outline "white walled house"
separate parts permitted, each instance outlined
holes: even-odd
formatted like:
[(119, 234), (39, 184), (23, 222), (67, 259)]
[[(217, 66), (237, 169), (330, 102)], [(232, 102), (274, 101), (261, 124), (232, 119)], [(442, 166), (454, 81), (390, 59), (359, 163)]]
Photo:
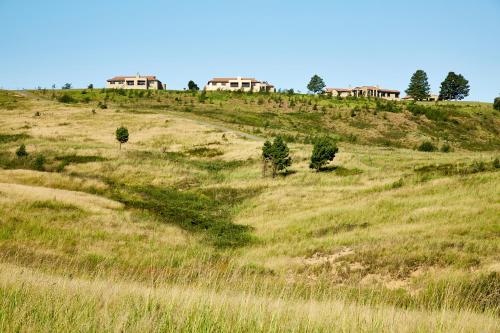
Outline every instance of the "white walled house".
[(214, 78), (209, 81), (205, 87), (205, 91), (219, 91), (217, 90), (226, 91), (263, 92), (275, 92), (275, 87), (267, 82), (265, 81), (259, 81), (254, 78), (249, 78), (236, 77), (232, 78)]
[(143, 89), (162, 90), (166, 88), (166, 85), (163, 85), (161, 81), (156, 78), (156, 76), (141, 76), (138, 74), (134, 76), (116, 76), (112, 78), (107, 80), (106, 88), (111, 89)]
[(361, 87), (349, 88), (326, 88), (325, 92), (330, 94), (334, 97), (340, 96), (341, 97), (371, 97), (384, 99), (389, 100), (400, 100), (400, 91), (396, 90), (384, 89), (377, 86), (359, 86)]
[(353, 96), (358, 97), (372, 97), (385, 99), (390, 100), (400, 100), (400, 91), (396, 90), (383, 89), (377, 86), (362, 86), (352, 89)]

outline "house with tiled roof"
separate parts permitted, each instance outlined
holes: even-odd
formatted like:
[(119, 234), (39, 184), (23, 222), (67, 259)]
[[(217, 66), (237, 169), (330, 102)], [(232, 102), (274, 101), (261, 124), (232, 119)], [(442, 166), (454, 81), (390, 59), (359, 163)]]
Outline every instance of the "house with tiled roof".
[(163, 83), (154, 76), (141, 76), (138, 74), (134, 76), (116, 76), (112, 78), (107, 80), (106, 88), (111, 89), (144, 89), (161, 90), (167, 88)]
[(214, 78), (209, 81), (205, 87), (205, 91), (233, 91), (256, 92), (275, 92), (275, 87), (266, 81), (259, 81), (254, 78), (234, 77), (228, 77), (224, 78), (218, 77), (220, 78)]
[(352, 96), (352, 89), (350, 88), (326, 88), (325, 91), (326, 93), (330, 94), (334, 97), (347, 97)]
[(330, 94), (334, 97), (364, 97), (368, 98), (369, 97), (380, 98), (390, 100), (399, 100), (400, 96), (400, 91), (396, 90), (384, 89), (377, 86), (359, 86), (361, 87), (349, 88), (326, 88), (325, 92)]
[(353, 96), (358, 97), (372, 97), (385, 99), (392, 100), (399, 100), (400, 96), (400, 91), (380, 88), (379, 86), (359, 86), (361, 87), (356, 87), (352, 89)]

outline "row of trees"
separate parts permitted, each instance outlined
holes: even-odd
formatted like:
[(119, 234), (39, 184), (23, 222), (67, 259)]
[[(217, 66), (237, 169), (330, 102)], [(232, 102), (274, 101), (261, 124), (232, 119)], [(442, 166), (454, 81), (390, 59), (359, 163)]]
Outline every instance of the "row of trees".
[[(447, 76), (441, 84), (439, 96), (439, 100), (461, 100), (469, 95), (470, 88), (468, 80), (465, 79), (463, 75), (452, 72), (449, 72)], [(424, 100), (430, 97), (430, 85), (428, 81), (428, 77), (425, 71), (419, 69), (412, 75), (408, 89), (404, 92), (416, 100)]]
[[(262, 154), (263, 168), (262, 170), (263, 176), (267, 176), (267, 172), (270, 166), (273, 179), (279, 172), (284, 171), (292, 164), (292, 159), (289, 154), (289, 149), (286, 143), (280, 135), (272, 141), (267, 140), (262, 147)], [(328, 137), (321, 137), (315, 140), (309, 167), (319, 172), (328, 163), (333, 160), (338, 151), (338, 148), (334, 140)]]

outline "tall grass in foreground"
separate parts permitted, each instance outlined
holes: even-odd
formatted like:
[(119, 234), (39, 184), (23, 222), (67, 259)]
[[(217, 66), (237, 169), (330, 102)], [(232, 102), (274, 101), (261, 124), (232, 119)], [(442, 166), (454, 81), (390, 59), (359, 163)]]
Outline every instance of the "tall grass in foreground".
[(409, 311), (385, 306), (374, 308), (346, 303), (340, 300), (298, 302), (277, 297), (260, 297), (247, 293), (216, 292), (197, 288), (170, 286), (152, 288), (140, 284), (115, 282), (99, 280), (85, 280), (51, 276), (12, 266), (2, 265), (0, 276), (0, 332), (24, 331), (37, 332), (113, 332), (117, 331), (138, 332), (257, 332), (372, 332), (376, 331), (397, 332), (423, 332), (427, 331), (466, 332), (478, 331), (493, 332), (499, 328), (498, 318), (490, 314), (478, 314), (464, 310), (456, 312), (444, 309), (436, 312)]

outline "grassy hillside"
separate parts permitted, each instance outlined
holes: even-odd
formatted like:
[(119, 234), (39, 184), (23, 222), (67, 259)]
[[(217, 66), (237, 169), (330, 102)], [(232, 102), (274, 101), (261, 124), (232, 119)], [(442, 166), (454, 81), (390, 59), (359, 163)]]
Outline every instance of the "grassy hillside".
[[(58, 91), (0, 92), (0, 331), (269, 331), (476, 331), (493, 332), (500, 329), (500, 223), (500, 174), (496, 158), (500, 158), (499, 115), (489, 104), (469, 103), (412, 104), (379, 102), (372, 100), (338, 100), (301, 95), (220, 93), (93, 91)], [(260, 156), (263, 139), (280, 133), (289, 141), (294, 163), (288, 173), (275, 179), (262, 177)], [(312, 138), (323, 133), (339, 138), (340, 152), (327, 172), (315, 173), (308, 168)], [(414, 148), (428, 139), (439, 148), (449, 143), (452, 152), (420, 152)], [(113, 132), (121, 125), (128, 127), (131, 138), (120, 151)], [(17, 158), (15, 152), (22, 142), (30, 155)]]

